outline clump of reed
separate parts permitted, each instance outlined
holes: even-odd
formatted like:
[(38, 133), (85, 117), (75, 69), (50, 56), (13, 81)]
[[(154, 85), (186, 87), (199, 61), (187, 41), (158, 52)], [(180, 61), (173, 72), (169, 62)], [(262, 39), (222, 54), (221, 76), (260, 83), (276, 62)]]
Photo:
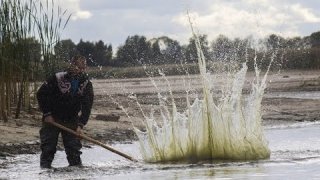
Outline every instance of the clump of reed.
[(62, 9), (54, 4), (54, 0), (42, 2), (35, 0), (2, 0), (0, 3), (0, 118), (6, 122), (14, 114), (14, 118), (18, 118), (22, 110), (30, 112), (36, 100), (34, 94), (38, 87), (37, 81), (40, 77), (44, 77), (42, 73), (47, 72), (52, 72), (56, 67), (58, 63), (54, 56), (53, 49), (55, 43), (59, 41), (60, 34), (71, 17), (67, 15), (67, 11), (62, 11)]

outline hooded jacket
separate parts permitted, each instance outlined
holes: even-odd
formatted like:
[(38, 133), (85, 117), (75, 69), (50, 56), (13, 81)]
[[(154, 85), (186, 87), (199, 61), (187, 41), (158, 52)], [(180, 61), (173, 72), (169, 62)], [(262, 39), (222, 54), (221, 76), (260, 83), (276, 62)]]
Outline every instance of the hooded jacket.
[(51, 115), (55, 120), (70, 123), (78, 123), (79, 126), (82, 127), (87, 124), (91, 111), (94, 96), (92, 84), (86, 75), (82, 74), (76, 77), (71, 76), (68, 72), (60, 72), (52, 76), (47, 79), (38, 90), (37, 95), (38, 103), (40, 108), (43, 113), (43, 117)]

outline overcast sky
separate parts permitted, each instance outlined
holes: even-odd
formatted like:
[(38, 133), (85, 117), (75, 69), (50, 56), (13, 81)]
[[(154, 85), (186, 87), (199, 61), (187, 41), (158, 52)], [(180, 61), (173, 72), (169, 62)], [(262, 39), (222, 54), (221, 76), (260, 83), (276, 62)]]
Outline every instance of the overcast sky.
[(173, 39), (178, 40), (181, 44), (185, 44), (191, 36), (190, 28), (187, 19), (187, 10), (190, 13), (196, 27), (201, 34), (207, 34), (210, 41), (220, 34), (223, 34), (231, 38), (238, 37), (242, 38), (251, 35), (255, 37), (264, 37), (272, 33), (280, 35), (284, 37), (303, 36), (307, 36), (316, 31), (320, 31), (320, 4), (319, 0), (61, 0), (61, 6), (73, 14), (71, 19), (66, 28), (61, 35), (63, 39), (71, 38), (76, 44), (81, 39), (88, 41), (95, 41), (102, 40), (106, 43), (111, 44), (115, 48), (124, 43), (128, 36), (139, 35), (144, 35), (149, 39), (155, 37), (159, 37), (165, 35)]

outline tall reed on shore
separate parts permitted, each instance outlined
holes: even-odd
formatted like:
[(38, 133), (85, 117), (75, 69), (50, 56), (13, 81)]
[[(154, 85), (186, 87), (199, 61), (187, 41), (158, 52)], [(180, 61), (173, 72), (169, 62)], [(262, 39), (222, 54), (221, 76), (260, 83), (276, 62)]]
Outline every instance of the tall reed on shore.
[(0, 0), (0, 9), (0, 118), (7, 122), (14, 112), (14, 117), (18, 119), (22, 110), (29, 111), (32, 107), (32, 100), (35, 101), (34, 93), (37, 89), (37, 85), (36, 81), (40, 79), (44, 75), (38, 72), (52, 72), (55, 68), (57, 63), (54, 58), (53, 46), (59, 41), (60, 33), (69, 20), (70, 16), (66, 19), (63, 26), (62, 23), (66, 15), (66, 11), (62, 12), (61, 8), (55, 6), (54, 1), (46, 0), (44, 4), (40, 1), (34, 0)]

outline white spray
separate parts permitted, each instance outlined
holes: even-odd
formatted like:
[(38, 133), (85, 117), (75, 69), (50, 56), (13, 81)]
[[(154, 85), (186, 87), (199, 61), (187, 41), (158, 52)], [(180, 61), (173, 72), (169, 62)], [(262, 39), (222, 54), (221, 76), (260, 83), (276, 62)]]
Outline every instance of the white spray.
[[(211, 74), (206, 71), (206, 62), (197, 36), (192, 28), (192, 32), (196, 41), (198, 60), (202, 85), (203, 99), (196, 98), (191, 105), (189, 95), (190, 94), (186, 93), (187, 110), (183, 112), (178, 112), (173, 97), (172, 91), (169, 92), (172, 100), (170, 109), (166, 104), (162, 95), (158, 92), (158, 97), (160, 108), (161, 119), (156, 119), (151, 112), (149, 117), (145, 116), (145, 123), (146, 131), (142, 132), (135, 127), (135, 131), (139, 139), (141, 154), (146, 162), (188, 161), (197, 161), (214, 159), (237, 160), (243, 160), (262, 159), (269, 158), (270, 152), (268, 145), (263, 132), (261, 112), (261, 103), (266, 85), (267, 72), (260, 80), (259, 71), (255, 63), (256, 80), (252, 83), (252, 88), (249, 96), (245, 98), (242, 94), (242, 92), (246, 78), (245, 77), (248, 69), (246, 63), (242, 64), (241, 70), (236, 73), (231, 82), (224, 97), (219, 101), (215, 101), (212, 91), (214, 85), (210, 78)], [(157, 124), (162, 120), (161, 126)], [(155, 87), (158, 86), (153, 82)]]

